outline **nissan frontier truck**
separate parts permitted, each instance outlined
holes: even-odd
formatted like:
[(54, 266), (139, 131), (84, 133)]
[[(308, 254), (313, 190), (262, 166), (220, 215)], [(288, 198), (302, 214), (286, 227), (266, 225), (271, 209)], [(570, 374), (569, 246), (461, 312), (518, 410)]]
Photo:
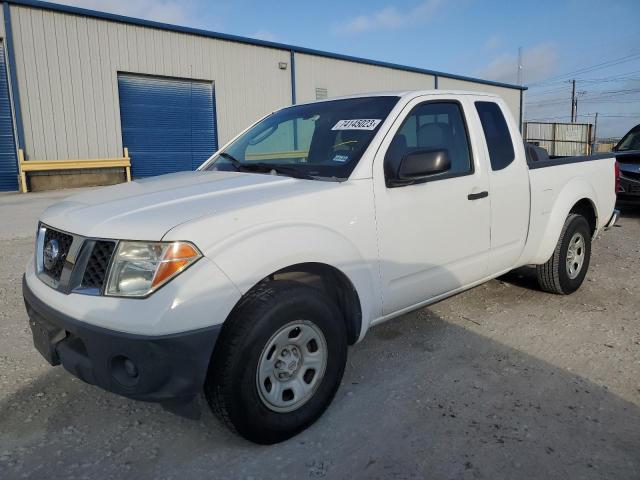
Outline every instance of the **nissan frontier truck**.
[(483, 93), (438, 90), (367, 94), (291, 106), (267, 115), (231, 140), (196, 170), (139, 180), (77, 194), (47, 209), (39, 219), (34, 254), (26, 268), (22, 287), (36, 349), (53, 365), (59, 365), (86, 382), (131, 399), (158, 402), (176, 412), (203, 392), (210, 407), (230, 428), (251, 441), (267, 444), (285, 440), (311, 425), (331, 403), (345, 371), (348, 346), (362, 340), (372, 326), (453, 295), (525, 265), (535, 266), (541, 290), (560, 295), (572, 294), (583, 283), (589, 267), (592, 241), (616, 221), (616, 162), (612, 155), (537, 160), (527, 157), (518, 126), (501, 97)]

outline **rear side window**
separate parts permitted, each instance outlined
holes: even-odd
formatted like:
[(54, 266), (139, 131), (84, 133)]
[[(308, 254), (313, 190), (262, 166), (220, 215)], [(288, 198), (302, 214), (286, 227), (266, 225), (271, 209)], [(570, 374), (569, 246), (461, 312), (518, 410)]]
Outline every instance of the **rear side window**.
[(484, 133), (489, 153), (491, 166), (493, 171), (502, 170), (512, 163), (515, 157), (513, 145), (510, 133), (505, 119), (500, 108), (495, 102), (475, 102), (476, 109), (480, 118)]

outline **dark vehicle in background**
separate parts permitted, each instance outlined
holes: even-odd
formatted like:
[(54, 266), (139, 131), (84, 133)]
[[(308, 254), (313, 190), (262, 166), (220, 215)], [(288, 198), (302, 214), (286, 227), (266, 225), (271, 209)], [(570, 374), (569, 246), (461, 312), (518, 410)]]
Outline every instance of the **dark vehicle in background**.
[(619, 201), (626, 203), (632, 203), (640, 205), (640, 124), (632, 128), (618, 143), (613, 149), (617, 161), (619, 166), (619, 183), (617, 192)]

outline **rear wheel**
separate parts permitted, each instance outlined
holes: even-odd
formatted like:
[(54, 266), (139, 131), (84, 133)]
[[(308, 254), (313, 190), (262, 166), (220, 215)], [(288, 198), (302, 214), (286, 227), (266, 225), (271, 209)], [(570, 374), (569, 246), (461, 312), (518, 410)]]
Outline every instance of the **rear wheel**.
[(228, 319), (218, 342), (205, 386), (205, 394), (212, 409), (225, 424), (247, 439), (258, 443), (269, 444), (284, 440), (300, 432), (313, 423), (327, 408), (339, 386), (346, 362), (347, 338), (345, 326), (340, 312), (331, 299), (318, 290), (295, 282), (273, 281), (262, 285), (246, 295)]
[(536, 266), (539, 286), (546, 291), (558, 294), (570, 294), (577, 290), (583, 282), (589, 266), (591, 250), (591, 233), (589, 224), (583, 216), (576, 214), (570, 214), (565, 222), (555, 249), (551, 257), (545, 264)]

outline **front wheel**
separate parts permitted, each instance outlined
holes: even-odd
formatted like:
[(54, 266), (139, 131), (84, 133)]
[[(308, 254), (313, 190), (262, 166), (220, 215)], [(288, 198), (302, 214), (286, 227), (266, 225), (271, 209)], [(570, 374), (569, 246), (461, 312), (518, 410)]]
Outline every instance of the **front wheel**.
[(212, 409), (225, 424), (247, 439), (257, 443), (268, 444), (284, 440), (300, 432), (313, 423), (329, 405), (339, 386), (346, 365), (347, 335), (341, 313), (333, 301), (317, 289), (294, 282), (284, 281), (271, 281), (248, 293), (234, 310), (224, 327), (214, 354), (205, 387), (205, 394)]
[(555, 249), (550, 259), (545, 264), (536, 266), (538, 282), (543, 290), (553, 293), (566, 295), (574, 292), (580, 287), (584, 280), (590, 263), (591, 247), (591, 232), (589, 224), (583, 216), (576, 214), (570, 214), (565, 222)]

